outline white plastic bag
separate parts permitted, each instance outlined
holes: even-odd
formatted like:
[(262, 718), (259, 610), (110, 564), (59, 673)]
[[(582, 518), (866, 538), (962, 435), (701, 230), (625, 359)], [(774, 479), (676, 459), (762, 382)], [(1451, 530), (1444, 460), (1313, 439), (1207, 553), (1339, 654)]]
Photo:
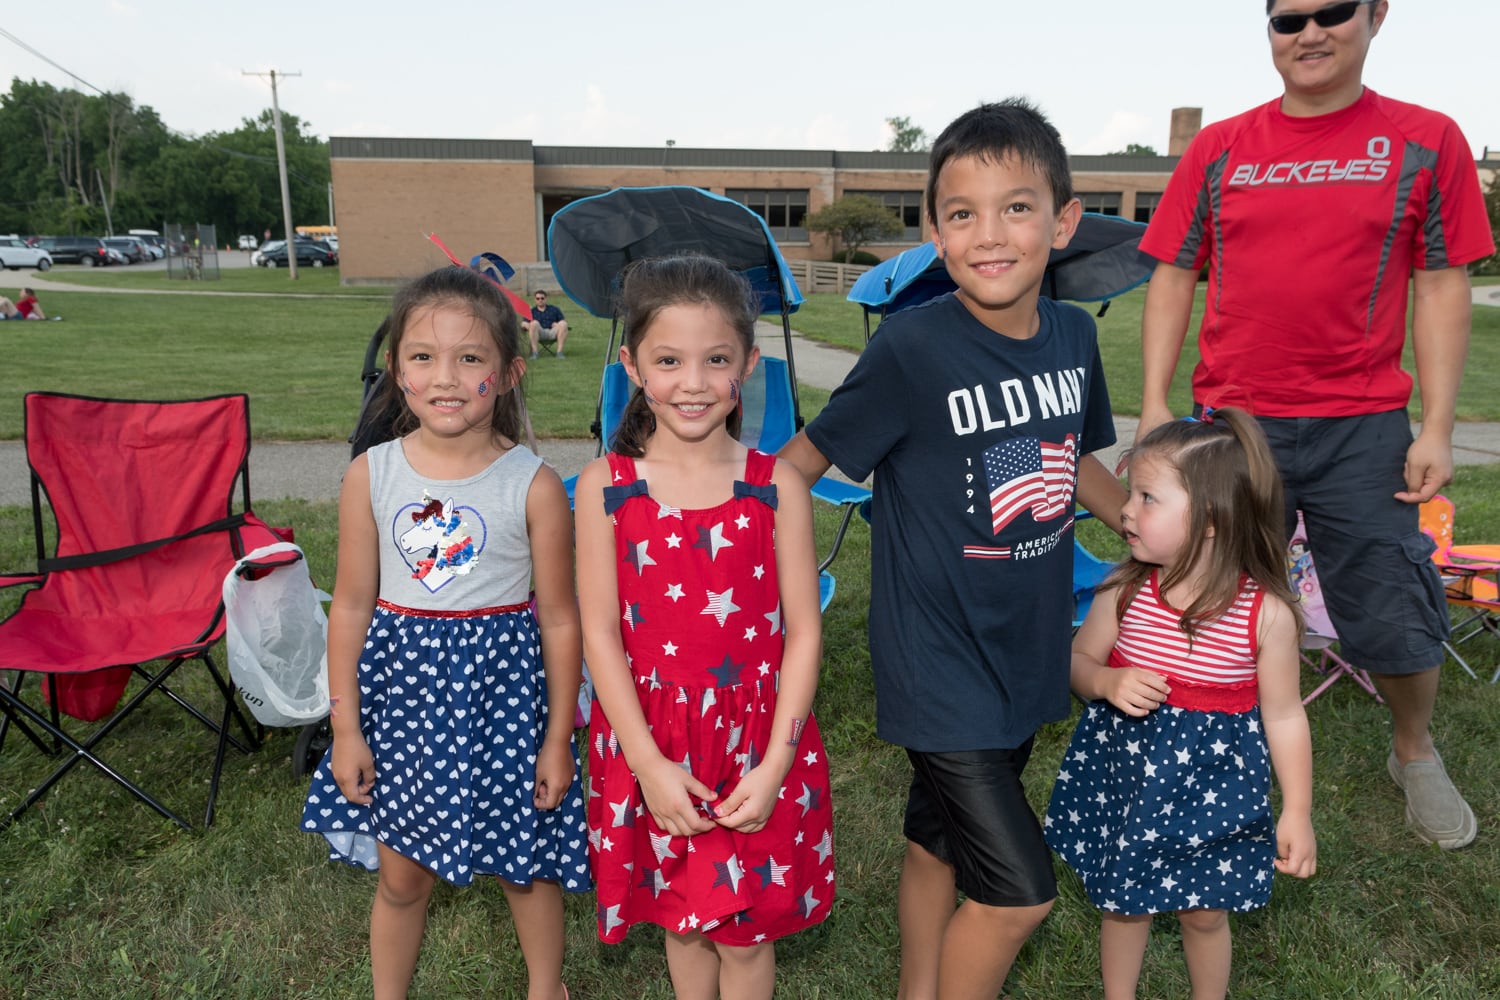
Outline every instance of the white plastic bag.
[[(327, 618), (320, 601), (332, 599), (314, 587), (300, 547), (290, 543), (278, 543), (254, 550), (239, 561), (223, 581), (227, 652), (231, 678), (251, 712), (261, 724), (274, 727), (295, 727), (320, 720), (330, 712), (326, 670), (326, 642)], [(261, 562), (277, 565), (249, 580), (240, 571)], [(282, 565), (289, 553), (296, 553), (296, 561)]]

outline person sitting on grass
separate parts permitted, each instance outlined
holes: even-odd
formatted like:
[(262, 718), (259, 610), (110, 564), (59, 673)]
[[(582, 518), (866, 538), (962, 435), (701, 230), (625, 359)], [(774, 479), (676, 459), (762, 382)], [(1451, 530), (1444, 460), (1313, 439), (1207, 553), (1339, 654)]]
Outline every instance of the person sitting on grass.
[(558, 307), (548, 304), (547, 292), (538, 290), (534, 296), (535, 305), (531, 308), (531, 318), (526, 324), (531, 346), (530, 358), (537, 358), (541, 342), (556, 343), (556, 356), (560, 358), (564, 357), (564, 346), (568, 331), (568, 326), (562, 312)]
[(0, 319), (47, 319), (39, 304), (34, 291), (30, 288), (23, 288), (19, 299), (14, 302), (5, 296), (0, 296)]

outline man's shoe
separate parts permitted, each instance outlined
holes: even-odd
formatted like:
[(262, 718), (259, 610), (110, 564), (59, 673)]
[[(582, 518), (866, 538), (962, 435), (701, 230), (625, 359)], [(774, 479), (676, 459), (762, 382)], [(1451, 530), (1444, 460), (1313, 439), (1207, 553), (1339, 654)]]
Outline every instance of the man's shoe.
[(1434, 761), (1416, 761), (1401, 765), (1392, 751), (1388, 758), (1388, 770), (1395, 784), (1406, 792), (1406, 821), (1421, 840), (1447, 850), (1461, 848), (1473, 841), (1477, 832), (1477, 823), (1472, 810), (1450, 780), (1441, 759), (1434, 750)]

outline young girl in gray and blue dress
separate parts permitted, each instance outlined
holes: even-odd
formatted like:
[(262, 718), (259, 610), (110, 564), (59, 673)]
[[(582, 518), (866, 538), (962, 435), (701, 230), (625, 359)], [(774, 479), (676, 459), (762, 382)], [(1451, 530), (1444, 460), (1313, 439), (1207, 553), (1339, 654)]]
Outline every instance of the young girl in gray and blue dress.
[(563, 486), (555, 472), (517, 442), (521, 427), (519, 329), (513, 308), (487, 279), (464, 267), (447, 267), (419, 279), (396, 296), (391, 318), (387, 386), (401, 436), (356, 457), (346, 474), (340, 497), (338, 571), (329, 622), (328, 671), (334, 706), (332, 746), (313, 777), (301, 827), (327, 836), (333, 858), (380, 871), (369, 933), (375, 998), (405, 997), (421, 945), (429, 897), (437, 878), (465, 886), (477, 875), (497, 876), (507, 897), (529, 977), (528, 1000), (564, 1000), (562, 892), (590, 889), (586, 827), (572, 730), (581, 669), (581, 635), (573, 584), (572, 521)]
[[(1273, 870), (1305, 879), (1316, 871), (1316, 846), (1311, 821), (1311, 742), (1298, 686), (1300, 615), (1287, 580), (1280, 478), (1260, 427), (1244, 412), (1223, 407), (1206, 420), (1162, 424), (1141, 441), (1129, 458), (1130, 495), (1121, 519), (1131, 555), (1103, 584), (1073, 645), (1071, 685), (1088, 703), (1059, 769), (1044, 826), (1048, 843), (1074, 869), (1101, 915), (1101, 962), (1106, 1000), (1134, 997), (1154, 913), (1177, 912), (1194, 1000), (1226, 995), (1232, 946), (1227, 913), (1261, 907), (1268, 901)], [(1267, 752), (1282, 792), (1282, 815), (1273, 825)]]

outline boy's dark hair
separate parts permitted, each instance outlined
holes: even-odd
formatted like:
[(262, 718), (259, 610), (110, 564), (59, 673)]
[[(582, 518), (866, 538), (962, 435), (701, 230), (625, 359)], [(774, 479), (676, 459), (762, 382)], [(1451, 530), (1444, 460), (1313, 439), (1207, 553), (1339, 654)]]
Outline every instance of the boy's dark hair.
[[(400, 369), (400, 345), (409, 324), (415, 315), (426, 309), (450, 307), (469, 313), (492, 337), (499, 352), (498, 372), (503, 384), (511, 377), (519, 351), (520, 328), (516, 313), (510, 302), (493, 282), (470, 268), (457, 266), (444, 266), (410, 282), (395, 294), (388, 323), (387, 372), (380, 390), (380, 412), (392, 415), (394, 434), (400, 436), (416, 428), (418, 421), (405, 402)], [(520, 441), (524, 425), (522, 388), (519, 382), (495, 400), (491, 429), (513, 443)]]
[[(695, 253), (636, 261), (623, 272), (616, 312), (622, 324), (622, 347), (635, 359), (641, 342), (656, 316), (667, 307), (685, 304), (708, 304), (718, 308), (726, 321), (738, 334), (746, 356), (754, 345), (754, 325), (759, 312), (758, 303), (747, 279), (717, 259)], [(654, 430), (655, 419), (640, 387), (635, 388), (624, 410), (617, 430), (608, 442), (611, 451), (635, 458), (643, 457), (646, 444)], [(737, 406), (725, 421), (730, 436), (738, 438), (741, 426), (741, 414)]]
[(938, 176), (952, 158), (975, 157), (988, 163), (997, 163), (1012, 156), (1042, 173), (1050, 185), (1054, 212), (1074, 198), (1068, 156), (1058, 132), (1036, 106), (1022, 98), (1011, 98), (995, 103), (983, 104), (961, 115), (942, 131), (932, 147), (926, 197), (929, 220), (935, 227), (938, 221), (936, 200)]

